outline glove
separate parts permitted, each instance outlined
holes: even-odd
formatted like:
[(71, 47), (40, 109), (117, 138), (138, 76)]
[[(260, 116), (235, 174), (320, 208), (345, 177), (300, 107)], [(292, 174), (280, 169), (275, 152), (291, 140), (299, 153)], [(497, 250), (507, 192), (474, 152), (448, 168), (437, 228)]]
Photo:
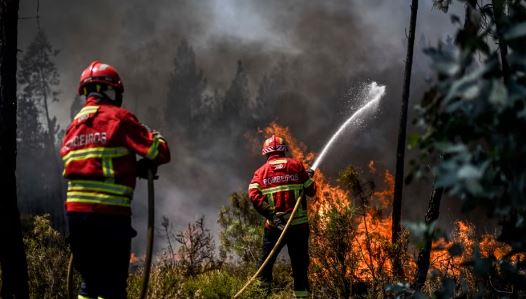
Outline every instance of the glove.
[(287, 221), (285, 218), (286, 215), (290, 213), (284, 212), (278, 212), (274, 214), (272, 218), (272, 225), (281, 231), (283, 230), (287, 222)]
[(145, 158), (143, 158), (138, 161), (137, 160), (136, 167), (137, 177), (144, 179), (148, 179), (148, 170), (151, 169), (155, 180), (156, 178), (157, 180), (157, 169), (158, 169), (157, 165), (150, 160)]
[(314, 176), (315, 170), (309, 168), (309, 169), (306, 170), (307, 173), (310, 179), (311, 178)]

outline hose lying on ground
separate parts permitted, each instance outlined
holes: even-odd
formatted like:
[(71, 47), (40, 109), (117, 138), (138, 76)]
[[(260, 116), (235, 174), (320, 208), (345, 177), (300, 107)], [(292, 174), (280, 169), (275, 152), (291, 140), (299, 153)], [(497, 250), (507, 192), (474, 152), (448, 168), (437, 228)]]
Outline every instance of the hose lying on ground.
[(296, 201), (296, 203), (285, 226), (282, 231), (276, 243), (267, 257), (257, 271), (233, 297), (234, 299), (239, 297), (246, 289), (259, 275), (263, 269), (268, 263), (272, 257), (276, 252), (286, 233), (291, 224), (295, 214), (297, 211), (301, 203), (301, 200), (304, 194), (304, 190), (302, 190), (299, 196)]

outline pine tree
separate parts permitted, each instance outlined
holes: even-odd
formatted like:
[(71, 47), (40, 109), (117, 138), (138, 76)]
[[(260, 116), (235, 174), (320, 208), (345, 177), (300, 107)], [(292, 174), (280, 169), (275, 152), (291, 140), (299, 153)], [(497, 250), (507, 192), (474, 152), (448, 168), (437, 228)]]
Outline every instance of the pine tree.
[(284, 68), (281, 63), (272, 69), (270, 73), (264, 76), (259, 85), (258, 92), (255, 103), (255, 111), (254, 118), (256, 119), (256, 123), (261, 126), (265, 126), (272, 121), (274, 121), (275, 111), (279, 104), (280, 96), (286, 89), (288, 82), (285, 76)]
[(230, 125), (245, 127), (253, 117), (251, 114), (252, 106), (250, 100), (250, 93), (248, 85), (248, 78), (243, 66), (242, 61), (238, 60), (236, 74), (230, 86), (227, 90), (224, 97), (222, 114), (224, 119), (230, 123)]
[(165, 120), (171, 132), (179, 129), (192, 129), (193, 121), (199, 113), (199, 110), (202, 104), (206, 83), (202, 70), (198, 68), (196, 61), (195, 52), (186, 40), (182, 40), (176, 51), (176, 55), (174, 59), (174, 67), (169, 84), (169, 89), (167, 99), (167, 106), (165, 112)]
[[(46, 179), (47, 171), (42, 166), (47, 165), (46, 143), (47, 142), (46, 133), (40, 121), (40, 114), (34, 101), (24, 98), (19, 98), (18, 102), (17, 119), (17, 146), (18, 150), (17, 159), (17, 174), (18, 178), (17, 191), (22, 212), (40, 214), (52, 211), (46, 210), (48, 195), (45, 186), (47, 186)], [(39, 168), (34, 166), (39, 164)]]
[[(61, 175), (62, 167), (58, 157), (58, 140), (57, 135), (60, 131), (56, 117), (50, 115), (50, 103), (58, 101), (58, 94), (59, 74), (53, 59), (59, 53), (51, 45), (44, 31), (39, 30), (27, 49), (20, 63), (20, 68), (18, 73), (19, 95), (19, 101), (21, 108), (18, 114), (18, 122), (21, 126), (18, 131), (18, 142), (22, 152), (18, 159), (21, 164), (18, 174), (21, 179), (19, 184), (22, 200), (34, 203), (41, 202), (35, 206), (38, 210), (28, 212), (50, 212), (53, 216), (56, 225), (63, 225), (63, 180)], [(35, 169), (34, 165), (40, 166)]]

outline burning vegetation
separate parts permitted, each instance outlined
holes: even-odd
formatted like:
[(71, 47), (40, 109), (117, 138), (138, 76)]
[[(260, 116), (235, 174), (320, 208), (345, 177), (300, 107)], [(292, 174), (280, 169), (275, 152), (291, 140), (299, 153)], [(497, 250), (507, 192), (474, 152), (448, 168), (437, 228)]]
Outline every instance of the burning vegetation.
[[(412, 282), (417, 266), (416, 262), (417, 248), (408, 244), (410, 233), (406, 229), (400, 244), (391, 244), (391, 211), (394, 188), (394, 177), (387, 169), (383, 173), (383, 179), (380, 189), (376, 185), (374, 179), (364, 180), (367, 175), (374, 177), (378, 171), (374, 161), (369, 161), (367, 174), (351, 166), (342, 170), (337, 183), (330, 183), (320, 170), (314, 175), (318, 189), (315, 198), (310, 202), (309, 209), (311, 228), (311, 281), (323, 282), (316, 285), (318, 292), (346, 298), (356, 293), (383, 292), (382, 288), (398, 279), (392, 269), (392, 255), (401, 255), (404, 267), (404, 281)], [(462, 282), (467, 291), (476, 292), (479, 281), (473, 271), (474, 257), (499, 260), (509, 258), (514, 262), (524, 263), (526, 257), (525, 253), (512, 253), (511, 246), (498, 241), (494, 235), (488, 234), (478, 235), (473, 225), (463, 219), (454, 222), (454, 229), (448, 234), (435, 239), (432, 244), (429, 275), (434, 279), (428, 280), (424, 291), (431, 293), (440, 287), (436, 283), (438, 277), (451, 279), (459, 284)], [(263, 131), (267, 135), (275, 134), (284, 137), (287, 141), (292, 155), (302, 161), (307, 168), (311, 164), (316, 154), (306, 151), (306, 146), (296, 140), (287, 128), (273, 123)]]

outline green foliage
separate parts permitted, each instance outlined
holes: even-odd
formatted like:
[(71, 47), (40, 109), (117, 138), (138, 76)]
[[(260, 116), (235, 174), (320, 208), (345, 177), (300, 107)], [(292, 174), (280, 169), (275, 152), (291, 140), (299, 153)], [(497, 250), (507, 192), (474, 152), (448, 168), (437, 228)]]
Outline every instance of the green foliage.
[[(215, 270), (200, 275), (185, 282), (182, 288), (182, 298), (205, 298), (209, 299), (220, 298), (230, 298), (245, 284), (245, 277), (237, 277), (225, 271)], [(263, 292), (257, 286), (257, 284), (252, 284), (243, 294), (240, 298), (263, 298)]]
[(352, 245), (351, 241), (355, 236), (355, 211), (350, 207), (340, 211), (334, 207), (324, 216), (323, 220), (327, 225), (317, 225), (322, 223), (321, 217), (317, 215), (312, 218), (311, 230), (316, 239), (311, 239), (310, 253), (313, 264), (311, 267), (311, 274), (316, 282), (313, 289), (315, 293), (325, 294), (330, 298), (348, 298), (352, 293), (353, 283), (355, 279), (352, 274), (357, 269), (358, 257), (351, 247)]
[[(509, 16), (503, 16), (501, 32), (496, 30), (492, 10), (480, 11), (491, 21), (485, 30), (479, 30), (470, 35), (465, 32), (457, 37), (457, 45), (446, 47), (442, 44), (424, 51), (432, 58), (432, 66), (437, 74), (437, 80), (422, 101), (417, 122), (424, 131), (419, 141), (420, 150), (425, 156), (438, 157), (433, 172), (437, 179), (437, 186), (446, 188), (448, 194), (462, 199), (465, 210), (481, 205), (486, 206), (489, 215), (498, 217), (503, 225), (501, 240), (507, 242), (519, 250), (526, 249), (525, 239), (518, 236), (526, 234), (526, 203), (522, 195), (526, 192), (526, 146), (522, 141), (526, 138), (526, 84), (525, 62), (526, 48), (526, 35), (522, 30), (526, 16), (526, 5), (520, 1), (510, 1), (509, 6)], [(504, 35), (511, 51), (506, 57), (509, 65), (508, 73), (504, 74), (499, 57), (499, 49), (490, 46), (492, 38)]]
[[(419, 115), (416, 122), (424, 132), (413, 145), (419, 146), (421, 162), (414, 165), (425, 165), (434, 162), (432, 170), (437, 187), (443, 187), (450, 196), (462, 200), (464, 210), (468, 211), (478, 207), (485, 207), (489, 216), (497, 218), (501, 226), (499, 240), (511, 245), (513, 250), (501, 259), (481, 257), (477, 247), (464, 249), (473, 251), (471, 258), (463, 266), (470, 270), (478, 290), (476, 296), (487, 297), (509, 295), (520, 296), (520, 290), (526, 282), (525, 263), (512, 259), (513, 253), (526, 251), (526, 202), (524, 196), (526, 189), (526, 145), (523, 141), (526, 137), (526, 31), (526, 4), (522, 1), (493, 0), (491, 5), (481, 7), (476, 12), (472, 6), (469, 12), (472, 17), (457, 33), (454, 45), (440, 45), (424, 50), (432, 60), (432, 67), (437, 75), (434, 84), (425, 95), (418, 109)], [(455, 279), (441, 279), (441, 286), (433, 295), (437, 298), (448, 298), (452, 296), (468, 296), (470, 292), (465, 292), (463, 278)], [(462, 253), (462, 248), (455, 247), (450, 250), (450, 254), (458, 255)], [(422, 176), (424, 169), (416, 167), (414, 173), (418, 177)], [(508, 9), (502, 10), (505, 5)]]
[(67, 275), (67, 270), (69, 255), (69, 250), (64, 236), (52, 228), (50, 218), (48, 214), (32, 218), (27, 231), (24, 236), (24, 241), (26, 248), (29, 275), (30, 279), (29, 283), (31, 294), (31, 298), (66, 298), (66, 287), (65, 283)]
[[(148, 292), (148, 298), (164, 299), (179, 298), (181, 283), (185, 280), (181, 270), (176, 266), (168, 256), (163, 255), (151, 268)], [(142, 287), (143, 279), (143, 274), (144, 268), (140, 266), (140, 268), (132, 270), (128, 279), (128, 298), (139, 298)]]
[(221, 243), (220, 250), (220, 254), (223, 259), (227, 259), (240, 258), (243, 263), (252, 264), (258, 261), (262, 244), (263, 226), (263, 218), (253, 208), (247, 193), (233, 193), (230, 198), (230, 206), (221, 208), (218, 221), (222, 229), (220, 233), (220, 239)]

